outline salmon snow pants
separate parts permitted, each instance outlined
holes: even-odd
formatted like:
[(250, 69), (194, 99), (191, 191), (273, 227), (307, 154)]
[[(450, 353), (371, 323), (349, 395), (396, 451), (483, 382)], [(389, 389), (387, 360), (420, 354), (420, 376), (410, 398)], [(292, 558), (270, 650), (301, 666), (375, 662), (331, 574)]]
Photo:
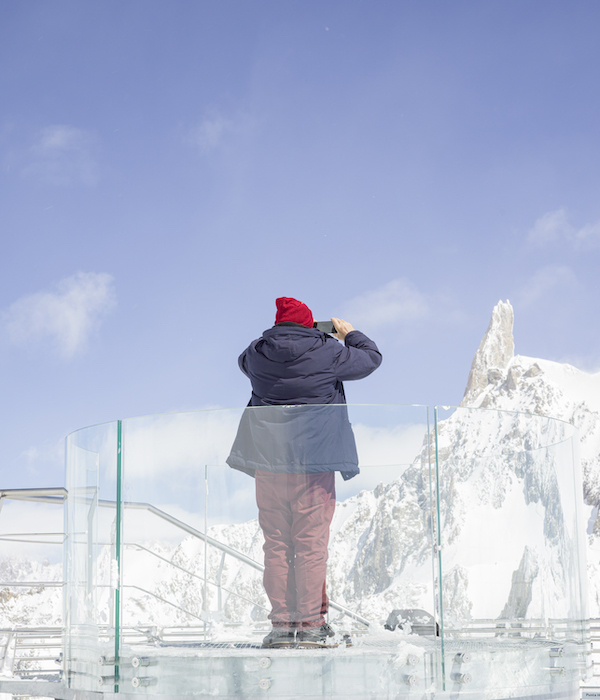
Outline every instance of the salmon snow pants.
[(335, 472), (298, 474), (256, 471), (256, 495), (259, 512), (259, 522), (265, 537), (264, 551), (265, 555), (264, 587), (272, 606), (269, 618), (274, 626), (308, 628), (319, 627), (324, 624), (328, 606), (328, 600), (325, 590), (326, 571), (328, 555), (329, 530), (335, 507)]

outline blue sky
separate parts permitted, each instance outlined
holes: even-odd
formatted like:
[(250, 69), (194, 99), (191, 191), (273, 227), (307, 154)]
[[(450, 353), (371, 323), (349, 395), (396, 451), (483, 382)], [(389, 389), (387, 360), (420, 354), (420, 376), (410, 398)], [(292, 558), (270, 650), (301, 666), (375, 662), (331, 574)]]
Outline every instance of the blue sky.
[(315, 0), (167, 0), (90, 1), (6, 0), (0, 5), (0, 229), (0, 383), (2, 390), (0, 457), (3, 488), (63, 484), (62, 438), (81, 426), (130, 416), (246, 403), (250, 389), (236, 363), (239, 352), (273, 322), (276, 296), (294, 296), (306, 302), (320, 320), (341, 315), (375, 339), (384, 354), (384, 364), (371, 378), (347, 387), (349, 402), (455, 404), (461, 400), (471, 361), (498, 299), (513, 302), (517, 353), (570, 362), (590, 371), (600, 368), (598, 261), (600, 246), (600, 3), (513, 0), (470, 2)]

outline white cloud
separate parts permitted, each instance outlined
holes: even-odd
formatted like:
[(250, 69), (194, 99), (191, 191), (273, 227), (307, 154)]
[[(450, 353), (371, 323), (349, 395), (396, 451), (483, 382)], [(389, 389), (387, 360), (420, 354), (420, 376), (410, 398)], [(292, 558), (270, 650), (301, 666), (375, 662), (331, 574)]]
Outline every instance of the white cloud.
[(201, 123), (189, 132), (188, 141), (193, 145), (199, 148), (204, 152), (208, 152), (217, 148), (223, 143), (224, 138), (234, 130), (234, 122), (218, 114), (214, 114), (203, 119)]
[(206, 111), (201, 120), (190, 128), (186, 128), (183, 138), (184, 142), (205, 154), (214, 151), (225, 150), (234, 140), (249, 134), (252, 130), (254, 122), (248, 114), (242, 113), (225, 114), (217, 109), (212, 108)]
[(111, 310), (116, 304), (112, 276), (105, 273), (85, 273), (81, 272), (59, 281), (55, 291), (42, 292), (22, 297), (12, 304), (3, 314), (3, 319), (11, 341), (19, 345), (26, 345), (49, 338), (53, 341), (57, 351), (62, 357), (69, 359), (85, 349), (90, 334), (98, 325), (102, 316)]
[(97, 166), (92, 152), (96, 138), (92, 132), (66, 125), (53, 125), (44, 128), (39, 132), (33, 144), (28, 151), (26, 162), (21, 171), (22, 177), (38, 179), (53, 185), (68, 185), (76, 184), (93, 185), (98, 180)]
[(428, 426), (417, 424), (400, 424), (391, 426), (377, 427), (356, 423), (353, 427), (359, 458), (360, 474), (347, 482), (337, 481), (336, 486), (337, 501), (342, 501), (356, 494), (362, 490), (373, 490), (380, 483), (387, 484), (397, 479), (412, 465), (422, 449)]
[(570, 237), (573, 232), (573, 228), (568, 221), (566, 210), (562, 208), (555, 211), (549, 212), (538, 218), (533, 226), (528, 233), (528, 240), (533, 243), (540, 245), (566, 237)]
[(399, 278), (384, 285), (354, 298), (344, 307), (344, 317), (354, 325), (359, 324), (366, 327), (377, 327), (392, 323), (416, 321), (428, 317), (430, 313), (429, 305), (425, 297), (409, 279)]
[(576, 277), (572, 269), (566, 266), (552, 265), (539, 269), (524, 287), (518, 295), (518, 302), (523, 306), (530, 306), (545, 296), (553, 289), (559, 287), (571, 287), (576, 281)]
[(577, 247), (582, 248), (597, 247), (600, 243), (600, 221), (592, 224), (587, 224), (585, 225), (575, 233), (575, 242)]
[[(173, 473), (191, 475), (202, 479), (205, 467), (230, 470), (225, 462), (235, 438), (243, 409), (224, 409), (179, 413), (128, 419), (124, 423), (124, 441), (128, 476), (145, 482), (165, 480), (164, 489), (174, 480)], [(178, 489), (180, 484), (171, 484), (172, 488)]]
[[(63, 504), (59, 503), (55, 504), (43, 504), (5, 499), (0, 512), (0, 531), (3, 536), (0, 540), (0, 557), (5, 558), (9, 557), (28, 558), (41, 562), (46, 558), (51, 562), (62, 562), (62, 549), (64, 526)], [(30, 540), (30, 542), (20, 542), (11, 540)], [(49, 576), (48, 580), (54, 577)]]
[[(124, 420), (122, 433), (124, 470), (123, 484), (125, 500), (151, 503), (187, 522), (194, 522), (196, 527), (202, 525), (206, 490), (207, 516), (210, 523), (242, 522), (256, 517), (254, 481), (245, 474), (231, 468), (226, 464), (244, 409), (225, 409), (160, 415)], [(379, 483), (387, 483), (399, 477), (420, 453), (427, 430), (426, 424), (415, 422), (424, 418), (423, 407), (387, 407), (353, 406), (350, 410), (361, 470), (361, 474), (347, 482), (337, 479), (338, 500), (343, 500), (365, 489), (372, 489)], [(103, 461), (102, 454), (114, 453), (116, 434), (112, 433), (113, 443), (104, 447), (86, 442), (86, 431), (78, 431), (69, 445), (69, 461), (78, 460), (81, 469), (100, 452), (99, 463)], [(146, 516), (140, 516), (140, 523), (149, 522)], [(74, 450), (74, 443), (80, 443), (81, 451)]]
[(527, 234), (527, 239), (531, 244), (542, 246), (550, 243), (562, 241), (570, 243), (575, 249), (585, 249), (600, 246), (600, 221), (586, 224), (579, 229), (570, 223), (565, 207), (554, 211), (549, 212), (537, 219), (534, 225)]
[(41, 474), (49, 475), (55, 473), (62, 479), (62, 470), (64, 466), (64, 439), (53, 443), (49, 443), (39, 446), (32, 446), (20, 453), (20, 462), (25, 465), (26, 470), (37, 477)]

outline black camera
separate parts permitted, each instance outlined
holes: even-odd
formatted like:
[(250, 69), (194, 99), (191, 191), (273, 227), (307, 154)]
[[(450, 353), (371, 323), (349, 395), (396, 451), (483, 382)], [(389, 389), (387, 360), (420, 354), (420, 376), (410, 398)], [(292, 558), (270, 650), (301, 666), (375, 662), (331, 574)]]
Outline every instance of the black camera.
[(332, 321), (315, 321), (313, 327), (325, 333), (332, 334), (337, 332)]

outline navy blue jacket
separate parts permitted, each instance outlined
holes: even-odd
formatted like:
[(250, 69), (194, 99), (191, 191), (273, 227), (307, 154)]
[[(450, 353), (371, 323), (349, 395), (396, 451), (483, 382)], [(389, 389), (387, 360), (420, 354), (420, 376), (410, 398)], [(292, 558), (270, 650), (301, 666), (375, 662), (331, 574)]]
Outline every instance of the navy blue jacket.
[[(382, 357), (375, 343), (358, 330), (347, 334), (344, 345), (325, 333), (298, 324), (282, 323), (268, 329), (243, 352), (238, 360), (240, 368), (251, 380), (252, 396), (249, 405), (255, 408), (244, 413), (227, 464), (252, 474), (257, 469), (279, 472), (308, 472), (341, 471), (344, 478), (350, 478), (359, 472), (356, 448), (345, 405), (343, 381), (365, 378), (381, 364)], [(305, 404), (319, 404), (310, 408)]]

